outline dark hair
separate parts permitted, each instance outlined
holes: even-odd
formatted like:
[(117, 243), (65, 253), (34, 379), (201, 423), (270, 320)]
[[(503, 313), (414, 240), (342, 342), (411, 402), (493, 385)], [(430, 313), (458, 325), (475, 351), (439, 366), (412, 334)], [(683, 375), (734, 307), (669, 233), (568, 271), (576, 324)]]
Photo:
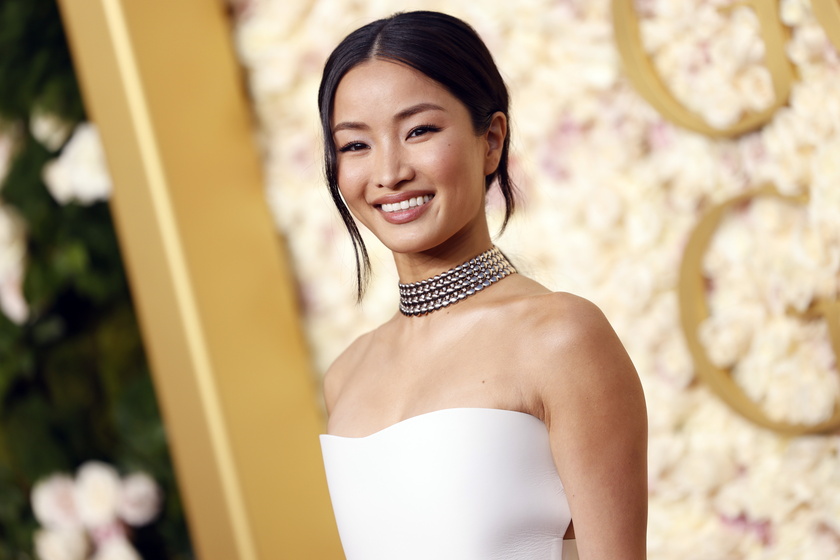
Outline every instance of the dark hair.
[[(475, 133), (482, 134), (488, 130), (495, 112), (501, 112), (509, 119), (509, 97), (507, 89), (487, 47), (470, 25), (452, 16), (438, 12), (416, 11), (396, 14), (367, 24), (348, 35), (335, 49), (326, 62), (318, 94), (318, 102), (324, 140), (326, 178), (331, 196), (351, 237), (356, 257), (357, 296), (360, 301), (369, 277), (370, 260), (356, 224), (339, 191), (336, 149), (331, 130), (335, 92), (343, 76), (356, 66), (371, 59), (384, 59), (399, 62), (420, 72), (441, 85), (464, 104), (469, 111)], [(497, 169), (485, 178), (487, 190), (496, 180), (505, 200), (505, 214), (501, 232), (505, 228), (515, 208), (515, 187), (509, 176), (508, 159), (510, 136), (508, 131)]]

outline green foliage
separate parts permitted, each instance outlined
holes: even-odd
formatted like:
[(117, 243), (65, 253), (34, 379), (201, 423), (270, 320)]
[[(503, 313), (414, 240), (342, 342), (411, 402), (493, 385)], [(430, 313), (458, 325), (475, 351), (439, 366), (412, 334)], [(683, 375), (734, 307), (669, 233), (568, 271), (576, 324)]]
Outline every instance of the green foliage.
[(3, 86), (0, 96), (0, 117), (15, 119), (29, 115), (34, 107), (38, 107), (63, 116), (72, 121), (81, 120), (85, 114), (55, 0), (3, 0), (0, 4), (0, 82)]
[(160, 483), (166, 496), (163, 513), (155, 523), (136, 532), (135, 543), (146, 559), (184, 559), (192, 557), (185, 521), (149, 372), (108, 207), (103, 203), (87, 206), (56, 204), (40, 178), (45, 163), (58, 155), (43, 147), (27, 131), (32, 111), (45, 111), (74, 124), (85, 117), (55, 0), (0, 0), (0, 122), (23, 130), (9, 173), (0, 189), (3, 203), (14, 207), (27, 223), (27, 267), (23, 289), (32, 314), (26, 324), (17, 326), (0, 313), (0, 560), (32, 559), (32, 534), (37, 526), (28, 503), (31, 487), (40, 478), (58, 471), (73, 473), (80, 463), (94, 459), (112, 463), (123, 471), (144, 470)]

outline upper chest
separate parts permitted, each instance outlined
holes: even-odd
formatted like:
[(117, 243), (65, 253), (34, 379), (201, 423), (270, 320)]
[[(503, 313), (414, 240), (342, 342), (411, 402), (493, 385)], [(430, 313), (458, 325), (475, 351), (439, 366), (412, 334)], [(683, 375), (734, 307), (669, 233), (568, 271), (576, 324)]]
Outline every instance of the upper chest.
[(384, 330), (377, 333), (354, 358), (332, 409), (330, 419), (330, 433), (343, 433), (347, 435), (364, 435), (413, 416), (440, 409), (466, 407), (497, 408), (531, 413), (536, 391), (523, 353), (525, 341), (512, 329), (505, 329), (498, 326), (454, 323), (453, 328), (443, 328), (425, 333), (410, 333)]

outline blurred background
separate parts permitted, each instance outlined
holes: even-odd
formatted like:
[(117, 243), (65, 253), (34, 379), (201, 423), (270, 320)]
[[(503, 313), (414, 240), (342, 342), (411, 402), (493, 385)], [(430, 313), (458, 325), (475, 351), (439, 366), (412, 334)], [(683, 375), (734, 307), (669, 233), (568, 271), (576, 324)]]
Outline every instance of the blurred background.
[[(840, 266), (840, 6), (835, 0), (785, 0), (769, 2), (635, 0), (413, 1), (207, 0), (224, 12), (253, 116), (253, 131), (278, 244), (287, 250), (305, 345), (316, 379), (352, 339), (388, 318), (397, 307), (396, 278), (389, 253), (364, 233), (374, 266), (373, 280), (363, 304), (355, 305), (352, 249), (323, 186), (316, 93), (324, 60), (340, 39), (360, 25), (399, 10), (442, 10), (469, 21), (486, 41), (512, 92), (513, 172), (522, 196), (516, 216), (496, 242), (521, 270), (552, 288), (585, 296), (603, 308), (629, 351), (644, 384), (650, 419), (650, 494), (649, 555), (650, 559), (840, 559), (840, 445), (838, 416), (840, 324), (837, 301)], [(155, 483), (139, 493), (156, 513), (135, 529), (125, 518), (119, 523), (142, 558), (191, 558), (193, 553), (108, 207), (112, 187), (96, 128), (87, 120), (54, 0), (5, 0), (0, 6), (0, 403), (0, 558), (33, 558), (33, 538), (44, 522), (34, 504), (33, 485), (60, 471), (85, 483), (80, 466), (110, 466), (100, 484), (118, 486), (133, 472), (147, 473)], [(487, 210), (498, 225), (502, 203), (491, 195)], [(111, 537), (92, 535), (88, 552)]]
[[(156, 520), (133, 529), (135, 547), (144, 558), (192, 558), (192, 554), (166, 440), (107, 202), (111, 188), (96, 130), (88, 123), (55, 0), (4, 0), (0, 5), (0, 237), (0, 559), (33, 559), (34, 537), (39, 527), (32, 508), (38, 508), (42, 523), (64, 527), (73, 525), (67, 503), (73, 492), (71, 477), (83, 463), (92, 466), (93, 486), (87, 491), (93, 516), (107, 506), (123, 475), (143, 472), (156, 481), (140, 492), (150, 501), (145, 507)], [(71, 537), (41, 539), (42, 560), (80, 557), (86, 545)], [(32, 485), (56, 474), (47, 490), (48, 496), (37, 505)]]

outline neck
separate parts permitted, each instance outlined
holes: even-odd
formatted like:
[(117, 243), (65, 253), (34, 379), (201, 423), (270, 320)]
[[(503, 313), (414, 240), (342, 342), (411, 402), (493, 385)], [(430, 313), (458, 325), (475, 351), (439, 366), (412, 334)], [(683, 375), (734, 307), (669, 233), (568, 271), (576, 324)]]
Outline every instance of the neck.
[(472, 234), (467, 236), (455, 236), (445, 244), (433, 248), (429, 250), (416, 253), (393, 253), (400, 283), (410, 283), (429, 278), (456, 266), (491, 248), (493, 244), (486, 226), (481, 235)]

